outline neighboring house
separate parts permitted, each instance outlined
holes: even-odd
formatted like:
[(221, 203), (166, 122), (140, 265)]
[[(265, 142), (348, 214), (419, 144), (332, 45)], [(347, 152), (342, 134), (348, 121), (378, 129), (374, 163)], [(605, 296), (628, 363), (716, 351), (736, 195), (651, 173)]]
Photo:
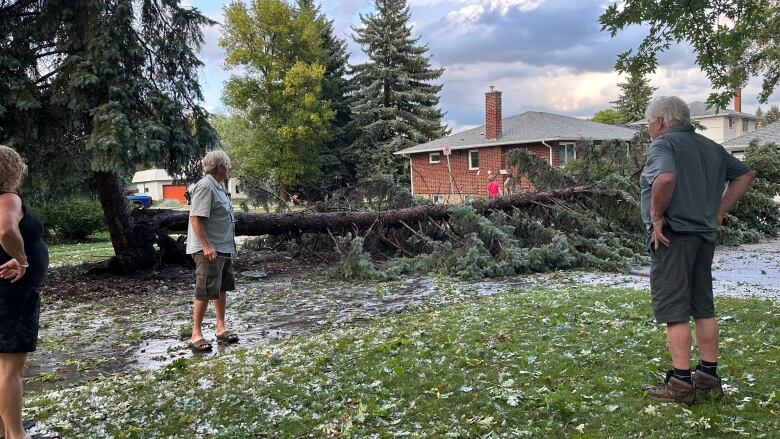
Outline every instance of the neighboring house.
[[(701, 125), (705, 129), (697, 129), (697, 132), (710, 139), (718, 143), (722, 143), (730, 140), (742, 135), (756, 130), (760, 119), (754, 115), (741, 112), (741, 94), (736, 94), (734, 101), (734, 109), (726, 109), (717, 111), (708, 107), (705, 102), (695, 101), (688, 104), (690, 111), (691, 119)], [(648, 121), (644, 120), (634, 124), (646, 126)]]
[(517, 176), (507, 163), (507, 153), (513, 149), (525, 148), (554, 166), (560, 166), (576, 158), (576, 142), (582, 140), (601, 141), (615, 139), (629, 141), (636, 135), (636, 129), (608, 125), (567, 116), (541, 112), (528, 112), (502, 119), (501, 92), (492, 88), (486, 95), (486, 121), (485, 125), (402, 150), (394, 153), (409, 158), (411, 165), (411, 183), (413, 195), (429, 197), (436, 203), (443, 202), (449, 203), (462, 201), (461, 194), (465, 198), (487, 196), (487, 185), (491, 177), (496, 175), (503, 187), (511, 186), (517, 188), (530, 189), (531, 185), (524, 176)]
[(133, 177), (132, 182), (136, 187), (139, 194), (145, 194), (151, 196), (154, 201), (158, 201), (166, 199), (171, 199), (181, 202), (185, 202), (184, 192), (186, 192), (187, 188), (186, 184), (175, 184), (175, 179), (162, 169), (150, 169), (136, 172)]
[(775, 122), (757, 130), (747, 133), (735, 138), (722, 143), (724, 148), (738, 158), (742, 158), (750, 142), (757, 139), (760, 143), (773, 143), (779, 147), (780, 147), (780, 122)]
[[(167, 200), (174, 200), (182, 203), (186, 202), (185, 192), (188, 190), (188, 185), (177, 180), (172, 177), (163, 169), (151, 169), (149, 170), (139, 171), (135, 173), (132, 181), (139, 194), (145, 194), (151, 196), (154, 201)], [(247, 198), (241, 189), (241, 185), (239, 180), (234, 178), (228, 180), (228, 191), (234, 199), (238, 199)]]

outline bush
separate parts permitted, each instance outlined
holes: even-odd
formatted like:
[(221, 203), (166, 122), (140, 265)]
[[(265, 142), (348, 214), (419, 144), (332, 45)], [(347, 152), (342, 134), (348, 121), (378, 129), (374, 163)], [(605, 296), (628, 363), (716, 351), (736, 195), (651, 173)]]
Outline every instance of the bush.
[(71, 240), (82, 240), (94, 233), (106, 230), (105, 218), (100, 203), (93, 201), (69, 201), (43, 209), (41, 213), (47, 233), (54, 236), (57, 240), (73, 241)]

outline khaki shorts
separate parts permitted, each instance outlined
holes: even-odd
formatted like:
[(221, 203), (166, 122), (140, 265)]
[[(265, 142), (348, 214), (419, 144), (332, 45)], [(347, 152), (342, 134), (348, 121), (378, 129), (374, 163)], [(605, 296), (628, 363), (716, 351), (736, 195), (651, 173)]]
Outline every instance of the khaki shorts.
[(650, 278), (653, 310), (657, 323), (689, 322), (690, 318), (710, 318), (715, 316), (712, 287), (712, 263), (716, 244), (708, 242), (699, 235), (677, 233), (668, 228), (664, 228), (664, 234), (670, 241), (669, 248), (661, 244), (658, 249), (653, 249), (650, 243), (651, 269)]
[(214, 300), (219, 298), (221, 293), (227, 291), (231, 291), (235, 289), (235, 280), (231, 254), (221, 253), (217, 253), (217, 258), (212, 261), (208, 261), (203, 254), (203, 252), (199, 252), (192, 255), (196, 265), (196, 289), (195, 300)]

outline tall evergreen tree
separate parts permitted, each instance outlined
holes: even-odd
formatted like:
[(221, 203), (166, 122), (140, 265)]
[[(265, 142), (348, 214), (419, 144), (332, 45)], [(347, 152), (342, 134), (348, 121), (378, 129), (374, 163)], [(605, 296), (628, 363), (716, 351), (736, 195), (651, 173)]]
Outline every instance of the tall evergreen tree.
[(653, 94), (657, 88), (650, 86), (650, 81), (644, 75), (633, 72), (631, 72), (625, 82), (617, 84), (621, 91), (617, 100), (613, 102), (618, 113), (620, 123), (629, 123), (638, 121), (643, 119), (647, 107), (652, 98)]
[(769, 110), (768, 109), (764, 115), (764, 126), (780, 121), (780, 108), (776, 105), (772, 105)]
[(328, 20), (320, 11), (314, 0), (298, 0), (298, 11), (313, 10), (321, 24), (321, 39), (325, 57), (324, 65), (325, 69), (322, 88), (322, 99), (330, 104), (333, 115), (328, 132), (328, 138), (321, 143), (320, 154), (322, 175), (321, 188), (328, 191), (353, 183), (356, 179), (356, 167), (349, 150), (354, 140), (354, 134), (349, 125), (352, 119), (352, 114), (350, 106), (350, 84), (347, 78), (349, 64), (349, 57), (346, 40), (337, 37), (335, 33), (332, 20)]
[(758, 119), (757, 123), (759, 128), (765, 125), (764, 113), (760, 106), (756, 109), (755, 115)]
[(203, 40), (201, 27), (213, 23), (194, 9), (180, 6), (178, 0), (74, 0), (24, 1), (0, 1), (0, 142), (16, 147), (29, 161), (34, 183), (40, 187), (57, 188), (64, 181), (93, 179), (107, 222), (116, 256), (113, 267), (124, 272), (155, 263), (153, 238), (135, 227), (126, 204), (121, 176), (130, 174), (142, 166), (161, 166), (176, 175), (195, 169), (198, 157), (217, 140), (199, 103), (202, 99), (197, 73), (202, 64), (195, 55)]
[(368, 57), (368, 61), (353, 67), (354, 96), (353, 115), (357, 138), (353, 146), (353, 155), (358, 166), (358, 173), (362, 178), (380, 174), (405, 175), (409, 164), (393, 155), (396, 151), (443, 136), (448, 131), (442, 124), (443, 112), (438, 108), (441, 85), (431, 83), (441, 77), (443, 70), (431, 68), (427, 46), (418, 44), (420, 39), (411, 37), (410, 12), (405, 0), (376, 0), (376, 12), (361, 16), (362, 27), (352, 29), (356, 32), (353, 37)]

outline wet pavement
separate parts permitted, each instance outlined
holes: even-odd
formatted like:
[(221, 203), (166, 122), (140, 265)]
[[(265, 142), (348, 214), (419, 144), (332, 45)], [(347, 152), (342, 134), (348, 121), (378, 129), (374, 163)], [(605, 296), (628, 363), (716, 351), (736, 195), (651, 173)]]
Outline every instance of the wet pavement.
[[(215, 345), (214, 351), (206, 355), (220, 355), (227, 350), (262, 345), (273, 339), (327, 329), (335, 325), (352, 324), (365, 319), (424, 306), (455, 302), (470, 297), (538, 287), (556, 287), (567, 288), (578, 285), (601, 285), (649, 290), (648, 267), (632, 275), (579, 272), (560, 272), (504, 279), (473, 282), (427, 277), (410, 278), (402, 281), (365, 284), (334, 282), (316, 270), (290, 272), (263, 278), (263, 273), (248, 273), (254, 276), (239, 278), (238, 290), (229, 294), (228, 313), (229, 326), (241, 336), (240, 344), (231, 346)], [(55, 387), (135, 370), (159, 369), (176, 359), (193, 355), (186, 346), (190, 329), (192, 284), (183, 284), (174, 289), (163, 288), (129, 297), (108, 297), (82, 303), (63, 300), (48, 300), (43, 305), (38, 350), (32, 357), (27, 374), (27, 390)], [(719, 249), (713, 265), (716, 295), (768, 297), (780, 301), (780, 239), (766, 243)], [(214, 341), (214, 312), (210, 307), (204, 325), (206, 340)]]

